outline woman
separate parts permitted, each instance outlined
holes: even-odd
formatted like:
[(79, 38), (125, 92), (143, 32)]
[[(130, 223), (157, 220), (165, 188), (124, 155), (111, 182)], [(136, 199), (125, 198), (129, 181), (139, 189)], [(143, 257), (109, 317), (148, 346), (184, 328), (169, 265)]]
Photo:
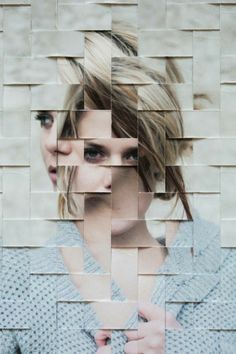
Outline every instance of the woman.
[[(59, 60), (60, 67), (65, 71), (61, 74), (65, 82), (73, 84), (65, 103), (65, 114), (57, 118), (55, 112), (40, 112), (37, 118), (41, 121), (43, 131), (41, 144), (44, 158), (52, 182), (57, 183), (61, 191), (59, 209), (62, 217), (74, 220), (59, 222), (57, 235), (43, 248), (35, 250), (3, 250), (4, 264), (10, 265), (6, 272), (6, 285), (3, 294), (7, 312), (3, 318), (3, 353), (16, 353), (18, 349), (23, 353), (108, 353), (112, 349), (112, 353), (197, 353), (233, 353), (236, 341), (234, 331), (233, 312), (235, 308), (235, 285), (232, 281), (235, 262), (235, 250), (220, 250), (218, 227), (201, 219), (189, 204), (185, 190), (180, 167), (174, 165), (186, 146), (171, 138), (183, 136), (180, 110), (174, 95), (164, 83), (164, 79), (153, 70), (148, 69), (134, 58), (124, 64), (119, 57), (136, 55), (132, 34), (114, 31), (112, 39), (107, 33), (89, 33), (86, 37), (85, 67), (73, 60)], [(104, 313), (95, 303), (109, 298), (120, 306), (136, 299), (126, 281), (123, 289), (118, 285), (126, 275), (113, 272), (110, 294), (101, 292), (104, 297), (93, 297), (86, 287), (89, 277), (98, 285), (110, 273), (109, 240), (114, 248), (134, 247), (154, 248), (157, 262), (156, 269), (147, 274), (155, 275), (153, 281), (144, 286), (145, 296), (140, 292), (138, 300), (143, 296), (144, 304), (138, 302), (139, 319), (142, 323), (137, 324), (137, 312), (134, 305), (120, 328), (116, 322), (112, 334), (104, 321)], [(145, 215), (154, 197), (181, 200), (185, 213), (179, 218), (191, 221), (167, 222), (165, 238), (168, 242), (168, 250), (163, 246), (163, 238), (154, 240), (148, 229)], [(116, 48), (117, 58), (112, 61), (112, 75), (109, 76), (109, 59), (105, 56), (112, 43)], [(149, 87), (138, 97), (138, 86), (151, 82), (163, 83), (157, 87), (159, 95)], [(57, 122), (60, 140), (53, 145), (48, 143)], [(169, 77), (177, 79), (174, 68), (171, 64), (168, 69)], [(94, 128), (98, 118), (100, 130)], [(59, 167), (54, 165), (56, 156)], [(84, 83), (82, 89), (77, 82)], [(11, 315), (11, 308), (14, 313), (14, 320)]]

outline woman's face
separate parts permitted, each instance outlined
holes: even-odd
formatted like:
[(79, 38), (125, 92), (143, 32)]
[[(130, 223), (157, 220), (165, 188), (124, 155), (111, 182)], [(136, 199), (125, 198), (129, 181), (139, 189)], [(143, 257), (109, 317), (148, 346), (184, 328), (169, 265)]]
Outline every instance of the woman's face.
[[(77, 129), (79, 140), (57, 140), (56, 112), (48, 112), (41, 116), (41, 124), (42, 128), (41, 141), (41, 148), (44, 161), (52, 182), (56, 185), (56, 171), (57, 165), (78, 166), (73, 180), (72, 191), (76, 192), (95, 193), (111, 193), (112, 209), (112, 235), (118, 235), (124, 233), (136, 225), (139, 218), (144, 218), (146, 212), (151, 202), (152, 197), (138, 192), (145, 192), (143, 183), (136, 171), (136, 167), (138, 164), (138, 140), (134, 138), (117, 138), (111, 132), (111, 111), (94, 111), (84, 112), (80, 118)], [(89, 204), (89, 197), (87, 201)]]

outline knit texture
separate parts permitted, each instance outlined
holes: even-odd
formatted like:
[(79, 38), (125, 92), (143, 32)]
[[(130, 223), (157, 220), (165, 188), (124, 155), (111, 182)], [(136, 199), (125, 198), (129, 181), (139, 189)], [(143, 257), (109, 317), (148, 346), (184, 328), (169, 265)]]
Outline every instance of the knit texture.
[[(96, 330), (100, 328), (101, 324), (89, 302), (84, 302), (79, 290), (72, 282), (58, 250), (60, 246), (82, 247), (84, 252), (84, 273), (105, 273), (91, 254), (74, 223), (70, 221), (58, 222), (58, 231), (45, 247), (37, 248), (1, 248), (1, 311), (0, 354), (96, 354), (97, 348), (94, 338)], [(202, 219), (195, 212), (193, 222), (182, 222), (173, 243), (168, 249), (168, 254), (164, 263), (157, 271), (156, 282), (151, 299), (152, 303), (157, 304), (175, 315), (183, 328), (181, 331), (166, 330), (166, 347), (165, 352), (169, 354), (187, 354), (191, 353), (202, 354), (236, 354), (236, 249), (220, 249), (220, 233), (217, 226)], [(124, 345), (127, 339), (122, 330), (113, 330), (111, 339), (112, 353), (119, 354), (124, 354)], [(111, 288), (112, 292), (111, 301), (127, 301), (118, 285), (112, 280)], [(126, 323), (125, 328), (137, 328), (137, 323), (144, 320), (135, 311)], [(194, 257), (189, 256), (192, 247), (194, 251)]]

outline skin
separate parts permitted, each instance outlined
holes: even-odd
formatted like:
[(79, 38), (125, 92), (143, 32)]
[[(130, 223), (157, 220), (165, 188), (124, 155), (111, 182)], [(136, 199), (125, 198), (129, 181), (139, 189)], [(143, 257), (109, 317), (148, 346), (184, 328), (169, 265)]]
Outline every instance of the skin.
[[(138, 313), (149, 322), (139, 323), (138, 330), (134, 331), (126, 331), (124, 332), (128, 339), (128, 341), (124, 347), (124, 352), (127, 354), (165, 354), (165, 328), (176, 330), (181, 330), (181, 326), (176, 320), (174, 316), (170, 313), (166, 312), (161, 308), (157, 305), (150, 303), (138, 303)], [(96, 343), (99, 347), (96, 354), (108, 354), (112, 353), (110, 345), (106, 345), (107, 338), (111, 338), (111, 331), (106, 331), (98, 330), (95, 336)]]
[[(141, 178), (140, 178), (132, 167), (137, 166), (137, 139), (116, 139), (114, 135), (109, 138), (84, 139), (84, 146), (75, 140), (57, 140), (57, 135), (56, 112), (47, 112), (41, 119), (41, 124), (42, 128), (40, 145), (44, 162), (50, 178), (55, 187), (57, 179), (56, 172), (57, 162), (60, 165), (74, 165), (77, 160), (79, 167), (78, 166), (72, 189), (77, 192), (100, 193), (112, 193), (112, 235), (119, 235), (129, 231), (137, 227), (138, 211), (139, 206), (139, 217), (144, 218), (146, 212), (152, 201), (152, 197), (137, 199), (138, 192), (145, 191)], [(111, 116), (110, 111), (91, 111), (84, 114), (80, 120), (78, 126), (78, 136), (82, 135), (90, 138), (94, 134), (98, 135), (95, 122), (99, 121), (100, 133), (108, 134), (111, 124)], [(143, 234), (149, 234), (144, 222), (142, 229)], [(125, 173), (121, 166), (126, 166)], [(125, 218), (124, 215), (131, 216)]]
[[(146, 194), (145, 198), (137, 199), (138, 192), (145, 192), (144, 186), (134, 167), (137, 163), (137, 155), (135, 151), (137, 144), (136, 139), (117, 139), (113, 136), (109, 137), (97, 136), (104, 131), (108, 134), (110, 125), (110, 111), (102, 111), (100, 123), (104, 125), (99, 134), (95, 134), (97, 118), (96, 111), (92, 111), (84, 114), (78, 125), (78, 135), (88, 137), (82, 145), (75, 141), (65, 140), (57, 143), (56, 130), (56, 117), (55, 112), (50, 112), (52, 119), (42, 123), (41, 145), (42, 155), (51, 180), (56, 186), (55, 177), (50, 171), (50, 166), (56, 166), (57, 159), (65, 164), (72, 164), (78, 161), (78, 166), (74, 182), (73, 189), (79, 191), (108, 194), (112, 192), (112, 212), (111, 235), (116, 237), (120, 235), (130, 237), (140, 231), (145, 239), (150, 237), (146, 224), (145, 215), (152, 201), (152, 194)], [(150, 303), (138, 304), (139, 314), (146, 319), (147, 323), (140, 323), (137, 331), (125, 331), (128, 341), (123, 349), (126, 354), (164, 354), (165, 327), (176, 329), (182, 328), (171, 313), (166, 312), (157, 305)], [(95, 339), (98, 346), (97, 354), (111, 353), (111, 347), (106, 344), (106, 339), (111, 336), (111, 331), (98, 330)], [(99, 229), (99, 222), (105, 214), (104, 210), (111, 206), (102, 203), (97, 209), (87, 207), (87, 219), (91, 218), (91, 223), (87, 223), (93, 226), (99, 210), (100, 214), (96, 224)], [(177, 228), (175, 223), (174, 227), (169, 226), (170, 232), (169, 240), (174, 238)], [(92, 248), (99, 251), (99, 241), (92, 238), (91, 243)], [(102, 260), (102, 255), (96, 254), (96, 258)], [(143, 219), (141, 223), (137, 224), (139, 219)], [(87, 201), (89, 207), (89, 197)], [(126, 215), (131, 216), (126, 219)], [(137, 204), (139, 208), (138, 214)]]

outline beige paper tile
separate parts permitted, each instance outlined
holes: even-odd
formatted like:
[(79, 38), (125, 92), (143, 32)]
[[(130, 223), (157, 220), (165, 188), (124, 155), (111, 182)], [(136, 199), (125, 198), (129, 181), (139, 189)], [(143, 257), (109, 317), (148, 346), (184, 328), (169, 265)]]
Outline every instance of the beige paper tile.
[(25, 220), (3, 220), (3, 246), (11, 247), (12, 246), (23, 247), (28, 246), (33, 247), (37, 247), (44, 246), (47, 241), (55, 234), (56, 230), (56, 223), (51, 222), (43, 220), (31, 220), (27, 219)]
[(236, 29), (234, 25), (235, 24), (236, 16), (236, 12), (223, 12), (222, 10), (221, 15), (221, 54), (224, 55), (235, 55), (236, 53)]
[(235, 168), (226, 168), (228, 169), (223, 169), (221, 175), (221, 189), (220, 200), (221, 214), (221, 218), (226, 219), (232, 219), (236, 218), (236, 208), (235, 201), (236, 191), (234, 187), (236, 174)]
[(0, 140), (0, 156), (1, 154), (0, 163), (1, 165), (14, 166), (22, 166), (29, 165), (30, 161), (29, 160), (29, 139), (27, 138), (3, 138), (1, 139)]
[(158, 3), (158, 12), (156, 7), (156, 3), (151, 0), (139, 0), (138, 5), (138, 10), (139, 28), (144, 29), (154, 29), (165, 28), (166, 26), (166, 1), (164, 0), (159, 0)]
[(30, 206), (31, 214), (31, 218), (40, 219), (58, 219), (58, 212), (57, 208), (58, 200), (58, 194), (54, 192), (48, 193), (50, 192), (43, 192), (39, 193), (33, 192), (31, 194), (31, 208)]
[(58, 26), (59, 30), (111, 30), (111, 11), (109, 7), (93, 4), (67, 4), (58, 6)]
[(211, 110), (220, 108), (220, 37), (218, 32), (199, 31), (193, 33), (193, 48), (194, 52), (193, 61), (193, 82), (194, 104), (194, 109), (200, 110), (205, 109)]
[(236, 56), (222, 56), (221, 59), (221, 83), (235, 83), (236, 81)]
[(3, 219), (25, 219), (29, 218), (30, 214), (30, 181), (29, 168), (19, 167), (20, 166), (12, 168), (4, 168), (3, 175)]
[(172, 4), (174, 3), (167, 4), (167, 10), (166, 8), (167, 16), (167, 27), (172, 28), (193, 30), (206, 29), (206, 30), (219, 29), (220, 27), (220, 8), (211, 4), (204, 4), (199, 2), (195, 4), (194, 3), (190, 4)]
[(176, 30), (172, 30), (166, 29), (168, 30), (146, 31), (140, 31), (139, 36), (139, 55), (144, 56), (180, 56), (184, 57), (188, 56), (192, 56), (192, 32), (185, 32)]
[(53, 0), (49, 1), (45, 0), (41, 0), (39, 3), (37, 0), (31, 0), (32, 20), (32, 29), (35, 30), (35, 29), (40, 30), (51, 30), (56, 29), (56, 25), (57, 5), (57, 0)]
[(77, 57), (83, 56), (84, 40), (84, 33), (77, 31), (34, 31), (32, 34), (32, 54), (35, 56), (50, 56), (48, 57), (56, 56), (54, 57), (61, 56), (70, 56), (74, 57), (79, 56)]
[(216, 224), (219, 224), (222, 211), (221, 210), (221, 203), (222, 203), (220, 194), (207, 194), (204, 193), (200, 194), (194, 194), (194, 200), (193, 204), (195, 209), (199, 212), (199, 216), (203, 218)]
[(56, 61), (52, 59), (44, 58), (17, 57), (5, 57), (4, 64), (4, 83), (9, 85), (10, 84), (36, 84), (57, 83), (57, 68)]
[(54, 84), (50, 85), (41, 85), (31, 86), (31, 109), (34, 110), (47, 110), (51, 111), (56, 110), (63, 110), (65, 98), (70, 87), (70, 85), (68, 85), (64, 84), (64, 85), (59, 84), (53, 85)]
[(30, 111), (20, 112), (22, 111), (5, 111), (7, 112), (2, 112), (3, 117), (2, 126), (2, 133), (4, 137), (29, 137), (30, 135)]
[(28, 111), (30, 108), (30, 88), (27, 86), (4, 86), (3, 97), (3, 109), (6, 111)]

